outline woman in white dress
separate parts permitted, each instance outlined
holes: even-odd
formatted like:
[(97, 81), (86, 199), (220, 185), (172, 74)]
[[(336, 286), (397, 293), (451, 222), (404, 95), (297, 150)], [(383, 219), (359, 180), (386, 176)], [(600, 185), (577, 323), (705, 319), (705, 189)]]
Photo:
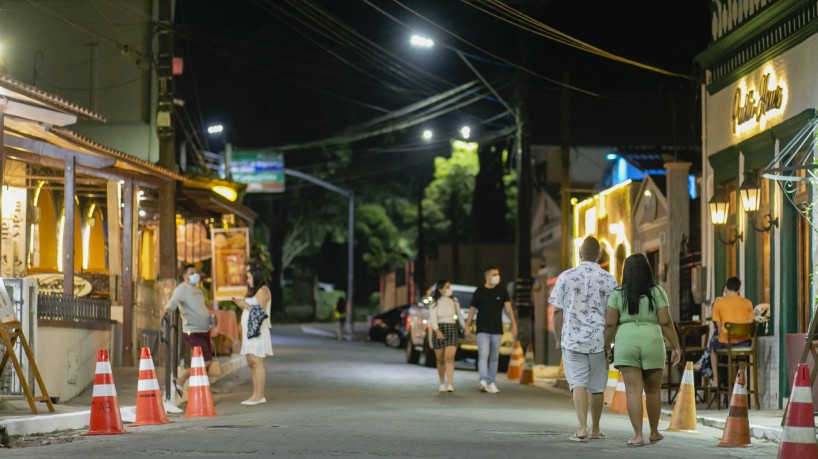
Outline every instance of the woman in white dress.
[[(264, 391), (266, 382), (266, 375), (264, 367), (264, 357), (273, 355), (270, 331), (271, 326), (270, 315), (271, 294), (263, 279), (263, 275), (260, 269), (254, 268), (247, 273), (248, 293), (245, 298), (234, 298), (233, 302), (243, 310), (241, 318), (242, 338), (241, 354), (245, 355), (251, 372), (253, 391), (251, 397), (241, 403), (245, 405), (256, 405), (266, 403)], [(267, 316), (261, 324), (258, 337), (248, 337), (251, 308), (256, 305), (260, 306), (266, 312)]]

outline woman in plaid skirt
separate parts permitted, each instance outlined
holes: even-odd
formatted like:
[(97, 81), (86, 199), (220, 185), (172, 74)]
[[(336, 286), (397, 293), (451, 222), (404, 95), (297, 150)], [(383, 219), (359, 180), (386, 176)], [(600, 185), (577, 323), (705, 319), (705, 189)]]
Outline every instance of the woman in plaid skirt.
[(435, 352), (440, 385), (439, 392), (453, 392), (454, 360), (458, 345), (458, 327), (463, 325), (460, 310), (460, 306), (456, 298), (452, 294), (451, 286), (449, 280), (439, 280), (436, 285), (433, 294), (434, 301), (430, 307), (430, 320), (434, 332), (433, 347)]

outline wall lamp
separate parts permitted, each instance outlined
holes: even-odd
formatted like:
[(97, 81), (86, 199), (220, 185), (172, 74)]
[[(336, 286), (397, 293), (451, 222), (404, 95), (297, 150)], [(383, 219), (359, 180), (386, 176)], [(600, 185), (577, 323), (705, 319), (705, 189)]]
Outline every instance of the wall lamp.
[[(715, 226), (722, 227), (727, 223), (729, 216), (729, 201), (723, 188), (719, 187), (714, 190), (713, 196), (708, 203), (710, 212), (711, 220)], [(719, 227), (715, 232), (718, 239), (725, 245), (733, 245), (738, 241), (743, 239), (743, 233), (738, 232), (735, 228), (732, 227), (730, 237), (726, 239)]]
[[(744, 179), (739, 188), (744, 211), (750, 215), (753, 229), (758, 232), (770, 232), (773, 226), (779, 227), (779, 220), (777, 217), (773, 218), (772, 211), (766, 213), (759, 216), (758, 211), (760, 207), (761, 189), (758, 180), (757, 172), (747, 171)], [(760, 222), (761, 226), (757, 226)]]

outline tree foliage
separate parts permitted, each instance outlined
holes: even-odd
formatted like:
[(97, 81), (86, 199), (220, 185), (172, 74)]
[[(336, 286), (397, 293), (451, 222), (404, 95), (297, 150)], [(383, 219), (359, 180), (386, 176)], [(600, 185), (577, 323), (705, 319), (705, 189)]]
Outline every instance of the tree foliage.
[(378, 204), (362, 204), (356, 213), (356, 222), (355, 227), (356, 239), (359, 243), (363, 259), (366, 263), (370, 273), (376, 275), (386, 271), (409, 258), (411, 254), (408, 241), (400, 236), (398, 228), (389, 217), (384, 207)]
[[(433, 240), (440, 240), (451, 238), (463, 238), (467, 236), (468, 222), (472, 207), (472, 197), (475, 187), (475, 178), (479, 171), (479, 162), (477, 154), (477, 144), (455, 141), (452, 147), (451, 158), (435, 157), (435, 168), (433, 181), (426, 187), (423, 201), (424, 213), (424, 226)], [(452, 235), (452, 226), (454, 222), (456, 234)]]

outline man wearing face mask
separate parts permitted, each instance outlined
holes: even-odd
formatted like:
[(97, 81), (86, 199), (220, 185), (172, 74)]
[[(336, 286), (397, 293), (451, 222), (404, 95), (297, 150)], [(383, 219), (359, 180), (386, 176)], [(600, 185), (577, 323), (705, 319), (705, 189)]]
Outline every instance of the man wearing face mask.
[[(212, 360), (212, 352), (209, 328), (209, 321), (210, 313), (206, 305), (204, 294), (197, 284), (201, 281), (201, 277), (193, 265), (186, 265), (182, 271), (183, 282), (177, 286), (164, 309), (165, 316), (179, 308), (183, 323), (183, 339), (191, 350), (196, 346), (201, 347), (202, 352), (206, 367), (210, 367)], [(181, 397), (183, 386), (188, 379), (190, 371), (187, 369), (178, 375), (178, 379), (174, 382), (177, 392)]]
[(512, 333), (516, 340), (517, 332), (517, 324), (508, 293), (500, 284), (500, 272), (496, 267), (487, 267), (484, 273), (484, 285), (477, 288), (473, 295), (465, 327), (465, 332), (470, 334), (470, 329), (475, 313), (479, 312), (476, 319), (476, 324), (478, 351), (479, 388), (481, 392), (498, 393), (499, 391), (495, 383), (498, 365), (500, 345), (503, 332), (502, 313), (504, 309), (511, 321)]

